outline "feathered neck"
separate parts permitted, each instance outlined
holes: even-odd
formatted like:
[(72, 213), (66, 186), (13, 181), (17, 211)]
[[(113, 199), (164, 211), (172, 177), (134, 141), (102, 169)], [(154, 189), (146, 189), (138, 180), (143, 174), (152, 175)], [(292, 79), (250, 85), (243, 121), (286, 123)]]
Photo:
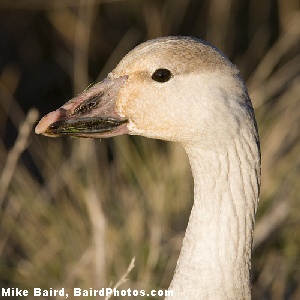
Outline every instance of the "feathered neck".
[(174, 299), (251, 299), (250, 281), (252, 237), (259, 192), (260, 159), (258, 146), (255, 140), (251, 140), (250, 138), (240, 137), (234, 140), (221, 151), (204, 150), (197, 146), (185, 146), (189, 158), (194, 179), (194, 202), (180, 255), (170, 288), (174, 293)]

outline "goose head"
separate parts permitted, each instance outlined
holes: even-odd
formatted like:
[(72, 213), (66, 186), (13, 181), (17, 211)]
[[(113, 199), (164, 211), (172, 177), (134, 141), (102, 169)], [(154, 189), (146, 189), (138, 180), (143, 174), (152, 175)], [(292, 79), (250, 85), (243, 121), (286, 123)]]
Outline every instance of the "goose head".
[(41, 120), (35, 129), (36, 133), (52, 136), (108, 137), (123, 134), (139, 135), (147, 137), (179, 142), (183, 144), (196, 143), (201, 143), (203, 147), (215, 147), (219, 143), (223, 144), (243, 129), (253, 127), (253, 110), (244, 85), (235, 66), (217, 49), (204, 41), (187, 37), (164, 37), (148, 41), (138, 46), (126, 55), (112, 72), (101, 82), (91, 87), (55, 111), (50, 113)]

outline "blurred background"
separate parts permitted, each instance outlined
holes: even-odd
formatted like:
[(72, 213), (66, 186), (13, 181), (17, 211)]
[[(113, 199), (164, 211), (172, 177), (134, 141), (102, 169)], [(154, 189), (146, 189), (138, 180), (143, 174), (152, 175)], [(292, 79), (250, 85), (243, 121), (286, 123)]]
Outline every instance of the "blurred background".
[(48, 138), (34, 134), (33, 129), (38, 118), (61, 105), (88, 86), (104, 78), (125, 54), (139, 43), (151, 38), (168, 35), (189, 35), (204, 39), (217, 46), (238, 66), (247, 84), (256, 113), (261, 140), (262, 162), (262, 187), (253, 247), (253, 264), (252, 269), (253, 299), (300, 299), (300, 50), (300, 0), (101, 0), (0, 0), (0, 287), (82, 288), (114, 286), (126, 271), (132, 257), (136, 258), (135, 267), (127, 276), (130, 280), (121, 287), (135, 289), (167, 289), (173, 274), (192, 204), (193, 194), (192, 177), (186, 155), (179, 145), (137, 137), (123, 136), (106, 140)]

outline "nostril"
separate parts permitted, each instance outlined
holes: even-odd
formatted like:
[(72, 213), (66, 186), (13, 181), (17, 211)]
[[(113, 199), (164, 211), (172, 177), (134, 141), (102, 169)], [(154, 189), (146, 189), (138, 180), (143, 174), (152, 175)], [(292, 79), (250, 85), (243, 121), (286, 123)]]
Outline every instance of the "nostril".
[(94, 96), (93, 96), (87, 100), (79, 104), (70, 115), (74, 115), (82, 113), (85, 113), (95, 108), (99, 105), (101, 99), (101, 95), (102, 97), (104, 93), (102, 92)]

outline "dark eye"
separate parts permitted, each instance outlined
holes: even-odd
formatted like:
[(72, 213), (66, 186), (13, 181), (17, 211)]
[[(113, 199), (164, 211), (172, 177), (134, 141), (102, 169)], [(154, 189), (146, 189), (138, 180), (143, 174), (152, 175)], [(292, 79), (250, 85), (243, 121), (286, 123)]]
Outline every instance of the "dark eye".
[(168, 81), (172, 76), (171, 72), (167, 69), (163, 69), (164, 68), (160, 69), (157, 69), (152, 75), (152, 79), (158, 82), (162, 82), (161, 83)]

